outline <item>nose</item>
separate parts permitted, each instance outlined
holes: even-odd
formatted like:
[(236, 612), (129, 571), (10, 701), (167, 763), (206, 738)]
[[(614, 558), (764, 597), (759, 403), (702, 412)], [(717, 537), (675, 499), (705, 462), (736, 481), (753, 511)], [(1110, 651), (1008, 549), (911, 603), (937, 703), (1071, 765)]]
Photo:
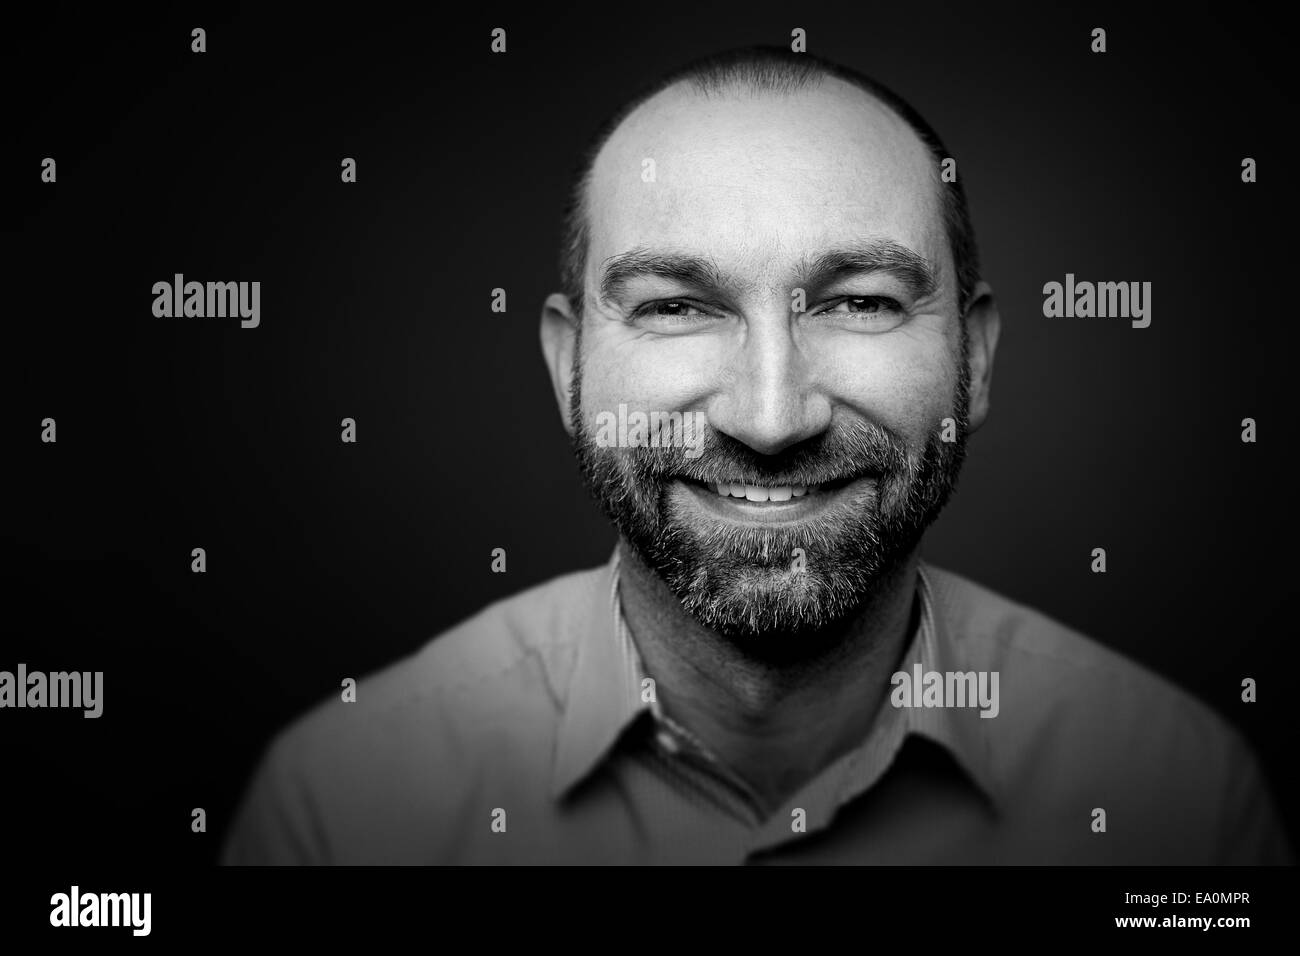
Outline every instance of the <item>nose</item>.
[(720, 376), (721, 384), (706, 408), (709, 426), (738, 440), (761, 454), (774, 455), (828, 429), (832, 414), (831, 402), (817, 382), (814, 365), (798, 344), (788, 313), (775, 313), (749, 317), (743, 325), (742, 337), (725, 360)]

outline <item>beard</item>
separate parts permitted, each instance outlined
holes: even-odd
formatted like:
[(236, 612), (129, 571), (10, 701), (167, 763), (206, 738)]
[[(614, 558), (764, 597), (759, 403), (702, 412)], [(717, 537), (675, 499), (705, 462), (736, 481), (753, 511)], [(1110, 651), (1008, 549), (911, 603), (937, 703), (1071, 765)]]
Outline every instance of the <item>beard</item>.
[[(963, 322), (957, 383), (949, 414), (955, 423), (955, 440), (944, 441), (934, 429), (918, 454), (902, 437), (882, 425), (860, 419), (834, 419), (827, 431), (774, 455), (761, 454), (727, 434), (706, 427), (693, 459), (665, 433), (655, 447), (603, 448), (585, 426), (581, 412), (581, 335), (575, 345), (576, 365), (569, 394), (573, 447), (586, 486), (641, 563), (654, 572), (696, 621), (750, 653), (766, 656), (812, 651), (816, 638), (855, 617), (914, 550), (953, 492), (965, 456), (969, 397), (968, 337)], [(838, 492), (832, 502), (801, 521), (780, 525), (730, 523), (721, 519), (702, 520), (697, 507), (684, 510), (682, 481), (710, 484), (733, 481), (764, 485), (842, 485), (859, 477), (871, 480)]]

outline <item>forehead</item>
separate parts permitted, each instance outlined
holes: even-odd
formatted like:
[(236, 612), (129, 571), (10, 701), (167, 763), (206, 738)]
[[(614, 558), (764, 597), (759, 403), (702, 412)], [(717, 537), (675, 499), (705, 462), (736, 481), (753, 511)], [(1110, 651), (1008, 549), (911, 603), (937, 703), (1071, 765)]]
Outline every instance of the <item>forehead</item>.
[(827, 77), (820, 84), (792, 93), (734, 91), (705, 97), (684, 84), (664, 91), (636, 109), (609, 138), (593, 165), (588, 197), (590, 235), (589, 262), (596, 263), (637, 246), (710, 255), (735, 267), (778, 272), (809, 251), (869, 237), (890, 238), (940, 264), (947, 249), (940, 214), (936, 161), (909, 125), (881, 103), (846, 82)]

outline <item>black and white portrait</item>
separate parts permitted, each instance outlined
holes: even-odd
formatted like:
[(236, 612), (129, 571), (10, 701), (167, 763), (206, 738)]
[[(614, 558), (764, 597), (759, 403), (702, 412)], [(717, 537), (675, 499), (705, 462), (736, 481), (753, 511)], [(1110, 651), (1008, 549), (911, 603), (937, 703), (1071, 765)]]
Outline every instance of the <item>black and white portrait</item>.
[[(307, 887), (302, 875), (246, 867), (373, 866), (376, 888), (408, 866), (860, 866), (991, 867), (981, 885), (1018, 879), (1016, 867), (1123, 868), (1115, 893), (1069, 904), (1103, 923), (1197, 888), (1244, 892), (1296, 860), (1290, 511), (1285, 499), (1293, 335), (1286, 311), (1289, 81), (1281, 33), (1237, 9), (1067, 6), (786, 4), (765, 2), (626, 8), (285, 11), (242, 8), (28, 13), (9, 57), (12, 317), (6, 328), (11, 624), (0, 642), (0, 715), (8, 852), (41, 870), (37, 919), (55, 931), (157, 933), (182, 923), (168, 887)], [(1260, 867), (1186, 885), (1133, 867)], [(1254, 905), (1233, 897), (1205, 915), (1250, 918)]]

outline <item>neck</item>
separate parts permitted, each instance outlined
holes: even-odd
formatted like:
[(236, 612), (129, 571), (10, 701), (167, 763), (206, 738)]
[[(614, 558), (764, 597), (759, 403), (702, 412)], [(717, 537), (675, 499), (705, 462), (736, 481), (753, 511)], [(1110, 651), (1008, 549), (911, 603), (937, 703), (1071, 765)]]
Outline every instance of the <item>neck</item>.
[(865, 604), (850, 618), (807, 638), (808, 654), (783, 653), (778, 660), (746, 653), (741, 643), (723, 637), (690, 617), (658, 575), (644, 565), (631, 549), (621, 544), (620, 596), (624, 614), (649, 676), (655, 678), (657, 699), (664, 711), (690, 730), (756, 792), (766, 816), (806, 782), (864, 739), (889, 689), (889, 680), (919, 619), (913, 608), (919, 548), (882, 579)]

